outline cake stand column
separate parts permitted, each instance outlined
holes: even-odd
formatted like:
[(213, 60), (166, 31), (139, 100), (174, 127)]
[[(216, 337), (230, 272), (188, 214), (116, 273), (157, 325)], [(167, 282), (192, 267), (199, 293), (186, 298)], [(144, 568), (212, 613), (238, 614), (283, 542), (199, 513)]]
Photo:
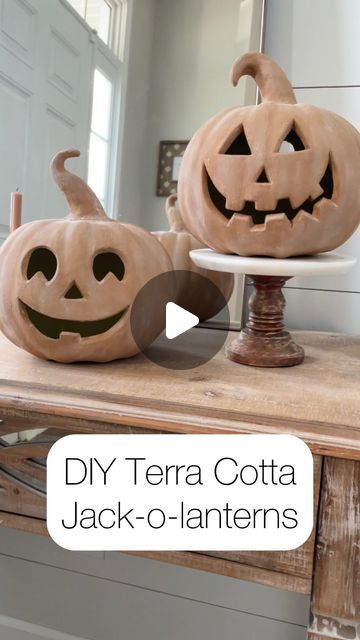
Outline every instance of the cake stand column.
[(231, 342), (227, 349), (226, 355), (231, 360), (242, 364), (265, 367), (276, 367), (291, 366), (302, 363), (304, 356), (304, 350), (294, 342), (290, 333), (284, 329), (284, 311), (286, 303), (282, 288), (291, 276), (277, 276), (254, 275), (250, 276), (254, 289), (249, 301), (249, 317), (245, 327), (236, 339)]
[(263, 367), (280, 367), (297, 365), (304, 361), (304, 350), (293, 341), (291, 334), (284, 328), (284, 310), (286, 302), (283, 293), (283, 287), (292, 276), (334, 276), (346, 273), (357, 263), (355, 258), (331, 253), (282, 259), (261, 257), (244, 257), (236, 255), (218, 253), (209, 249), (198, 249), (190, 252), (190, 256), (196, 265), (203, 268), (222, 272), (248, 274), (255, 289), (249, 301), (249, 317), (245, 327), (229, 345), (226, 354), (229, 359), (240, 364)]

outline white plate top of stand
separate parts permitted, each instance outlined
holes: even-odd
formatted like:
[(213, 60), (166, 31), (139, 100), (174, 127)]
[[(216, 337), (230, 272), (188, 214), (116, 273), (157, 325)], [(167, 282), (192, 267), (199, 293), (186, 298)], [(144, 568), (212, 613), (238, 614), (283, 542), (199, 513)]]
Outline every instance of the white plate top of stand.
[(333, 253), (325, 253), (309, 256), (281, 259), (266, 257), (246, 257), (230, 254), (224, 254), (218, 253), (210, 249), (198, 249), (190, 252), (190, 257), (197, 266), (211, 270), (233, 273), (240, 273), (248, 275), (289, 276), (311, 276), (332, 275), (345, 273), (351, 269), (356, 263), (356, 258), (344, 256)]

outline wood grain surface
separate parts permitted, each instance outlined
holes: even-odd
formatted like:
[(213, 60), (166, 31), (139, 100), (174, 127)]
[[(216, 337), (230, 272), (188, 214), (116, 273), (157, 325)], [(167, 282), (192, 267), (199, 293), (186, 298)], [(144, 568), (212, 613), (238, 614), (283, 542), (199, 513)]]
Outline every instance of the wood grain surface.
[[(239, 365), (228, 361), (221, 352), (208, 363), (194, 370), (169, 370), (151, 363), (143, 356), (104, 365), (90, 364), (63, 365), (37, 359), (17, 348), (0, 336), (0, 417), (3, 421), (2, 429), (6, 432), (6, 422), (14, 421), (25, 428), (32, 426), (59, 426), (73, 431), (78, 429), (93, 430), (95, 425), (99, 433), (107, 425), (125, 425), (182, 433), (293, 433), (307, 442), (315, 453), (360, 460), (360, 338), (328, 333), (294, 332), (294, 339), (305, 348), (306, 357), (303, 364), (293, 368), (267, 370)], [(212, 330), (199, 329), (199, 340), (210, 340)], [(182, 357), (174, 351), (168, 358)], [(228, 339), (233, 339), (236, 334), (232, 332)]]
[(360, 463), (356, 462), (327, 458), (324, 463), (323, 481), (316, 548), (315, 567), (311, 610), (314, 615), (330, 618), (338, 618), (344, 620), (357, 620), (360, 624)]
[(322, 458), (315, 456), (314, 461), (314, 526), (311, 535), (305, 543), (296, 549), (289, 551), (270, 552), (266, 551), (221, 551), (203, 552), (207, 555), (253, 566), (261, 567), (270, 571), (274, 571), (305, 578), (311, 579), (313, 570), (314, 547), (315, 543), (317, 518), (322, 467)]
[[(319, 497), (322, 460), (318, 455), (314, 457), (314, 527), (311, 535), (305, 543), (297, 549), (286, 552), (247, 552), (201, 551), (197, 553), (181, 552), (159, 552), (145, 555), (162, 561), (189, 566), (201, 569), (273, 586), (301, 593), (310, 593), (316, 528), (316, 516)], [(35, 437), (31, 443), (22, 443), (12, 446), (2, 446), (0, 458), (2, 462), (0, 466), (0, 506), (3, 516), (0, 526), (8, 526), (33, 531), (34, 522), (38, 531), (40, 521), (46, 519), (46, 462), (44, 458), (38, 459), (34, 456), (45, 456), (52, 443), (67, 433), (59, 429), (49, 429)], [(118, 427), (122, 432), (129, 433), (133, 430), (129, 427)], [(20, 516), (18, 523), (15, 518), (16, 513)], [(26, 459), (30, 454), (32, 459)], [(8, 511), (8, 518), (4, 515)]]
[(263, 568), (234, 561), (227, 558), (213, 558), (200, 552), (172, 551), (166, 552), (129, 552), (129, 555), (134, 555), (169, 563), (222, 575), (246, 581), (254, 582), (260, 584), (292, 592), (308, 595), (311, 590), (311, 577), (305, 578), (299, 576), (273, 571)]
[[(54, 438), (67, 433), (232, 433), (293, 433), (308, 442), (314, 453), (327, 455), (322, 493), (313, 594), (313, 614), (348, 619), (357, 619), (359, 607), (360, 402), (360, 338), (324, 333), (293, 333), (296, 341), (305, 347), (305, 363), (290, 369), (261, 369), (230, 363), (221, 352), (207, 364), (194, 370), (163, 369), (151, 363), (142, 356), (106, 365), (87, 364), (63, 365), (37, 359), (16, 348), (4, 338), (0, 336), (0, 436), (31, 428), (58, 428), (57, 432), (47, 431), (32, 442), (15, 445), (0, 442), (0, 525), (46, 534), (45, 515), (45, 457)], [(314, 535), (299, 549), (287, 553), (255, 552), (162, 552), (140, 554), (152, 558), (303, 593), (310, 593), (312, 581)], [(315, 513), (320, 489), (321, 457), (315, 457)], [(201, 329), (198, 339), (207, 341), (212, 333)], [(182, 357), (173, 352), (168, 358)], [(317, 635), (318, 627), (310, 632)]]

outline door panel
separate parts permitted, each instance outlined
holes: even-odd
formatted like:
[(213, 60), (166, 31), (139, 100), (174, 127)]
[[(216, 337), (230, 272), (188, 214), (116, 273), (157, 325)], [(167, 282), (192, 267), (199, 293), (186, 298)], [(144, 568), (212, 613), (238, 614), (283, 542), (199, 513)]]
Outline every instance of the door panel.
[[(3, 160), (2, 164), (0, 181), (2, 187), (0, 195), (1, 210), (0, 219), (0, 236), (5, 237), (8, 231), (8, 216), (10, 197), (5, 185), (12, 185), (12, 191), (23, 185), (26, 174), (26, 161), (28, 141), (27, 136), (29, 121), (31, 95), (23, 88), (16, 84), (6, 77), (0, 72), (0, 106), (2, 123), (6, 122), (7, 126), (0, 126), (0, 155)], [(9, 128), (11, 132), (11, 153), (9, 153)]]
[(89, 30), (79, 21), (57, 0), (0, 0), (0, 116), (3, 126), (0, 133), (0, 150), (5, 161), (0, 177), (0, 241), (8, 233), (10, 192), (18, 188), (23, 192), (23, 222), (34, 219), (63, 216), (66, 212), (66, 203), (49, 178), (49, 163), (55, 152), (68, 147), (78, 147), (82, 152), (82, 157), (71, 166), (82, 177), (86, 177), (93, 60), (94, 52)]
[(37, 22), (37, 9), (31, 4), (24, 0), (3, 0), (2, 6), (0, 27), (1, 33), (0, 38), (2, 45), (23, 62), (33, 69), (34, 64), (34, 60), (35, 38)]
[[(48, 166), (49, 159), (59, 150), (67, 148), (73, 148), (77, 146), (76, 135), (76, 123), (57, 111), (51, 107), (47, 105), (45, 120), (45, 136), (46, 140), (44, 154), (44, 163)], [(41, 211), (45, 213), (44, 217), (51, 218), (62, 217), (66, 212), (66, 203), (63, 195), (52, 180), (50, 178), (44, 181), (42, 202), (41, 203)], [(44, 170), (48, 176), (48, 168), (44, 166)], [(74, 172), (79, 173), (79, 168), (77, 165)], [(71, 166), (69, 162), (66, 166)]]

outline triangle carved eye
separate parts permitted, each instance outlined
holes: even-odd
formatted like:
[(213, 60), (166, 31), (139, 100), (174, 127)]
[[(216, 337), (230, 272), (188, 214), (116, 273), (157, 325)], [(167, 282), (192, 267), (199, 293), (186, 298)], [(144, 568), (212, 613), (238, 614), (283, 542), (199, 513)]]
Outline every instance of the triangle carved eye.
[(293, 124), (280, 146), (279, 151), (281, 153), (288, 153), (305, 150), (306, 146), (299, 135), (300, 134), (296, 131), (294, 123)]
[(228, 155), (251, 155), (251, 150), (246, 137), (245, 130), (244, 132), (243, 128), (239, 134), (231, 144), (226, 153)]

